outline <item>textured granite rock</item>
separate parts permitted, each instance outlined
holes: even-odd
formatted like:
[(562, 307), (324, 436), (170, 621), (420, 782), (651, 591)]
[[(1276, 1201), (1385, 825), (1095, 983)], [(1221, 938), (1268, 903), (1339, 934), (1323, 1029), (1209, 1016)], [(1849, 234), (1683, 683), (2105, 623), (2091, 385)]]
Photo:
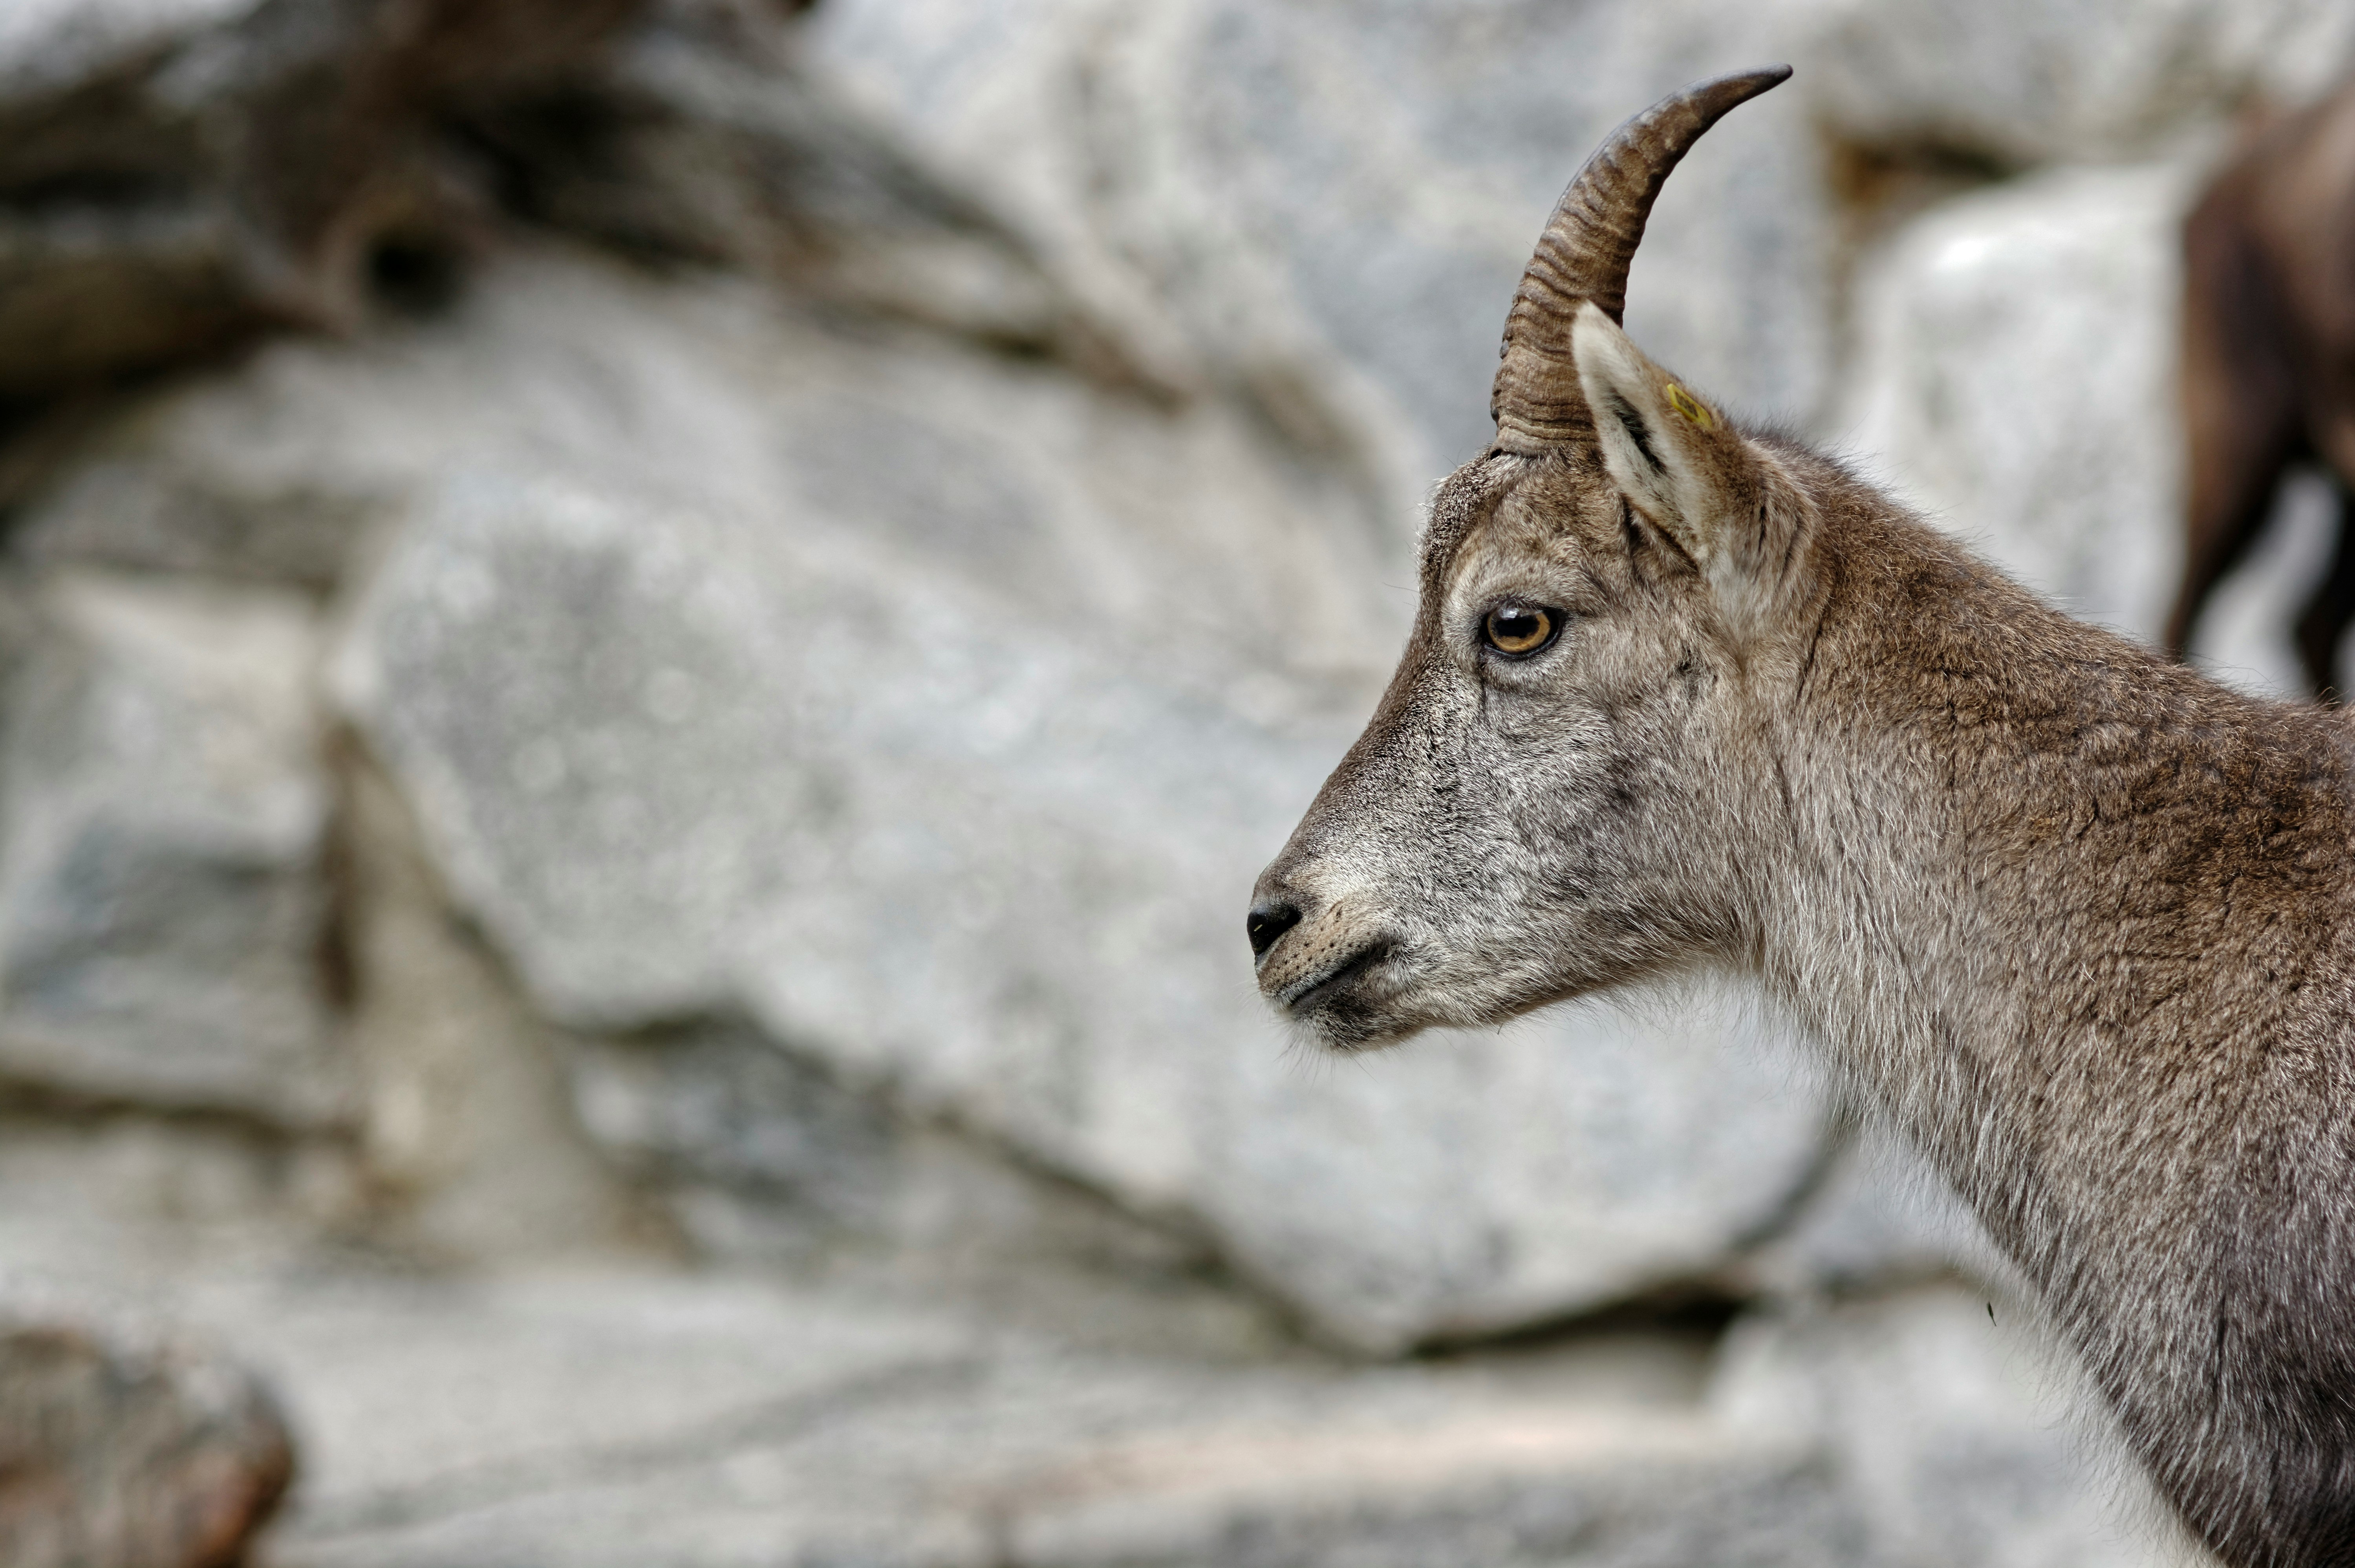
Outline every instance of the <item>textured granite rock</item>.
[(350, 325), (367, 313), (373, 294), (428, 281), (464, 247), (467, 220), (485, 202), (437, 124), (473, 103), (523, 91), (580, 65), (639, 8), (636, 0), (405, 5), (380, 0), (324, 0), (269, 5), (215, 0), (32, 0), (0, 17), (0, 399), (41, 397), (209, 351), (275, 323)]
[(1838, 1487), (1861, 1516), (1863, 1560), (1894, 1568), (1966, 1563), (1995, 1568), (2151, 1568), (2198, 1562), (2086, 1393), (2074, 1366), (2057, 1355), (2042, 1328), (2012, 1296), (1937, 1284), (1833, 1306), (1798, 1305), (1738, 1323), (1722, 1352), (1710, 1408), (1733, 1428), (1825, 1444)]
[(41, 1292), (12, 1286), (0, 1308), (0, 1556), (14, 1568), (80, 1568), (135, 1564), (142, 1568), (230, 1568), (243, 1561), (251, 1538), (275, 1509), (294, 1470), (293, 1444), (273, 1394), (242, 1366), (188, 1335), (164, 1333)]
[(313, 685), (321, 644), (306, 601), (261, 590), (228, 591), (81, 573), (56, 577), (41, 589), (10, 688), (0, 769), (0, 1073), (76, 1095), (170, 1108), (237, 1112), (298, 1127), (347, 1116), (355, 1082), (334, 1018), (333, 976), (325, 963), (327, 891), (321, 877), (328, 800)]
[[(1141, 8), (1094, 0), (839, 0), (813, 15), (812, 51), (904, 123), (934, 159), (1013, 217), (1105, 313), (1199, 379), (1243, 390), (1305, 443), (1351, 456), (1382, 491), (1401, 530), (1430, 480), (1481, 447), (1497, 335), (1515, 283), (1554, 199), (1597, 140), (1620, 120), (1689, 80), (1787, 56), (1801, 35), (1786, 6), (1344, 5), (1326, 0), (1196, 0)], [(1833, 351), (1825, 265), (1828, 214), (1805, 107), (1795, 92), (1764, 99), (1694, 151), (1659, 201), (1631, 283), (1629, 326), (1650, 351), (1742, 409), (1787, 419), (1810, 416), (1827, 391)]]
[[(1904, 226), (1866, 267), (1859, 291), (1857, 371), (1845, 402), (1843, 445), (1869, 475), (2073, 613), (2146, 639), (2156, 636), (2173, 595), (2181, 559), (2181, 450), (2172, 383), (2179, 296), (2177, 230), (2198, 176), (2195, 162), (2109, 168), (2063, 168), (1942, 203)], [(2321, 496), (2294, 485), (2277, 527), (2203, 620), (2194, 652), (2224, 677), (2289, 695), (2304, 691), (2287, 634), (2302, 587), (2318, 576), (2329, 545)]]
[[(1807, 1445), (1714, 1424), (1693, 1405), (1690, 1351), (1635, 1339), (1527, 1358), (1514, 1366), (1343, 1370), (1299, 1360), (1223, 1366), (1096, 1353), (989, 1328), (945, 1306), (729, 1282), (581, 1275), (474, 1287), (352, 1288), (210, 1296), (201, 1309), (230, 1324), (270, 1305), (277, 1325), (270, 1357), (314, 1440), (314, 1480), (266, 1559), (276, 1568), (615, 1567), (655, 1562), (692, 1568), (796, 1562), (936, 1568), (1181, 1563), (1618, 1568), (1727, 1563), (1809, 1565), (1857, 1563), (1858, 1521)], [(468, 1396), (488, 1379), (502, 1395), (488, 1406)]]
[(1998, 187), (1935, 208), (1899, 234), (1869, 272), (1860, 294), (1859, 361), (1847, 446), (1899, 494), (2079, 615), (2147, 635), (2163, 617), (2179, 562), (2179, 446), (2171, 403), (2172, 331), (2179, 286), (2173, 233), (2190, 196), (2190, 173), (2178, 165), (2119, 170), (2065, 170)]
[(1121, 333), (1090, 315), (1000, 217), (924, 166), (883, 119), (860, 113), (824, 72), (805, 68), (795, 31), (762, 7), (691, 0), (662, 6), (618, 42), (601, 69), (474, 110), (466, 120), (467, 134), (496, 162), (500, 187), (516, 213), (648, 259), (730, 266), (776, 281), (800, 298), (932, 325), (1023, 352), (1053, 354), (1108, 380), (1151, 383), (1150, 369), (1123, 357)]
[[(1144, 1211), (1206, 1223), (1229, 1256), (1337, 1335), (1375, 1347), (1557, 1315), (1704, 1267), (1774, 1219), (1814, 1160), (1820, 1111), (1779, 1057), (1734, 1029), (1571, 1012), (1498, 1038), (1451, 1038), (1343, 1075), (1304, 1072), (1253, 998), (1229, 908), (1339, 749), (1384, 657), (1394, 607), (1350, 605), (1364, 548), (1350, 501), (1285, 471), (1212, 409), (1178, 416), (1085, 401), (1060, 374), (911, 342), (848, 342), (722, 292), (661, 290), (551, 264), (516, 272), (442, 333), (420, 336), (401, 374), (291, 349), (236, 394), (348, 434), (305, 443), (363, 476), (410, 462), (410, 511), (356, 612), (336, 690), (413, 798), (457, 897), (486, 924), (543, 1008), (574, 1027), (613, 1030), (704, 1013), (744, 1015), (853, 1085), (993, 1136)], [(587, 376), (579, 321), (602, 323)]]
[(2094, 162), (2149, 152), (2191, 129), (2212, 125), (2254, 97), (2293, 102), (2316, 95), (2355, 59), (2355, 16), (2325, 0), (1832, 0), (1820, 7), (1817, 32), (1800, 57), (1810, 97), (1829, 131), (1852, 141), (1898, 153), (1919, 152), (1982, 159), (2018, 168), (2052, 162)]

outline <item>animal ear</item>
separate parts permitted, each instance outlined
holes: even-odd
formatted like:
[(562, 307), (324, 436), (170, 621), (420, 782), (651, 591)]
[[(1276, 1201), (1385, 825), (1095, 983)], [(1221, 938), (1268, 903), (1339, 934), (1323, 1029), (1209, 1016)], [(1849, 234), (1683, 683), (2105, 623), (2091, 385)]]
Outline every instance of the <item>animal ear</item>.
[(1648, 359), (1603, 311), (1589, 302), (1580, 309), (1572, 334), (1574, 358), (1607, 472), (1632, 506), (1710, 576), (1718, 580), (1749, 552), (1743, 549), (1754, 537), (1761, 475), (1755, 452), (1711, 407)]

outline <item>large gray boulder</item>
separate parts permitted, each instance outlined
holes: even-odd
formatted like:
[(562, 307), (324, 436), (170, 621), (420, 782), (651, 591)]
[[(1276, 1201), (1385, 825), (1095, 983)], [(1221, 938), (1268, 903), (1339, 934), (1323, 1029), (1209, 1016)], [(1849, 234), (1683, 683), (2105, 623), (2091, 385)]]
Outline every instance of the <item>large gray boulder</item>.
[[(492, 266), (474, 297), (354, 346), (290, 346), (113, 424), (27, 511), (18, 549), (46, 569), (133, 568), (332, 589), (368, 563), (338, 668), (338, 701), (414, 805), (439, 873), (547, 1017), (591, 1036), (737, 1018), (847, 1092), (979, 1135), (1214, 1243), (1332, 1338), (1379, 1349), (1571, 1313), (1709, 1271), (1776, 1223), (1818, 1156), (1820, 1098), (1747, 1026), (1582, 1011), (1331, 1074), (1296, 1061), (1252, 994), (1233, 921), (1243, 892), (1369, 706), (1404, 625), (1402, 499), (1477, 439), (1494, 324), (1553, 190), (1626, 102), (1621, 84), (1555, 103), (1605, 59), (1639, 101), (1750, 47), (1687, 13), (1605, 14), (1524, 40), (1459, 18), (1403, 12), (1366, 31), (1320, 9), (1179, 8), (1113, 27), (1105, 112), (1135, 116), (1139, 163), (1092, 209), (1026, 207), (1006, 226), (840, 115), (791, 64), (709, 47), (717, 22), (676, 6), (593, 72), (573, 69), (625, 7), (600, 6), (494, 68), (478, 36), (382, 35), (357, 0), (296, 36), (280, 9), (189, 13), (159, 32), (84, 31), (140, 106), (183, 69), (199, 21), (226, 82), (202, 123), (244, 127), (190, 189), (243, 191), (243, 149), (284, 144), (272, 105), (308, 101), (327, 66), (415, 91), (397, 126), (325, 119), (351, 160), (432, 167), (426, 121), (465, 123), (531, 215), (664, 258), (722, 262), (786, 281), (797, 306), (747, 281), (656, 282), (548, 252)], [(1738, 345), (1711, 382), (1794, 410), (1815, 400), (1827, 350), (1816, 261), (1822, 227), (1799, 111), (1781, 105), (1682, 176), (1646, 262), (1666, 352)], [(744, 1189), (771, 1179), (728, 1147), (791, 1147), (795, 1102), (662, 1160)], [(401, 230), (280, 208), (262, 253), (320, 262)], [(31, 1011), (16, 1050), (27, 1073), (86, 1072), (96, 1048)], [(220, 1104), (285, 1119), (329, 1115), (335, 1099), (289, 1067), (266, 1096), (214, 1089)], [(657, 1100), (604, 1125), (618, 1148), (696, 1095), (692, 1053), (666, 1059)], [(917, 133), (958, 168), (991, 143), (934, 114)], [(1016, 37), (1066, 80), (1077, 31)], [(59, 71), (60, 125), (96, 115), (85, 76)], [(1102, 144), (1006, 143), (1009, 171)], [(590, 1076), (613, 1057), (575, 1053), (583, 1104), (615, 1104)], [(67, 887), (30, 846), (22, 887)], [(554, 134), (577, 112), (603, 131), (577, 146)], [(112, 1067), (84, 1089), (152, 1095)], [(853, 58), (821, 30), (813, 70)]]
[(2315, 96), (2355, 59), (2355, 16), (2326, 0), (1828, 0), (1801, 59), (1807, 93), (1833, 134), (1886, 154), (1963, 157), (2012, 167), (2145, 155), (2191, 129), (2211, 124), (2255, 97), (2293, 103)]
[(324, 862), (328, 800), (312, 683), (322, 646), (308, 602), (282, 592), (201, 588), (80, 572), (58, 575), (37, 593), (24, 657), (10, 684), (0, 770), (0, 1073), (85, 1098), (246, 1115), (300, 1127), (347, 1116), (356, 1083), (333, 1015)]
[[(2203, 166), (2198, 158), (2135, 165), (2053, 169), (1942, 203), (1899, 229), (1863, 267), (1859, 293), (1856, 367), (1838, 422), (1859, 467), (1934, 522), (1970, 542), (2071, 613), (2147, 640), (2157, 636), (2174, 594), (2182, 558), (2182, 435), (2175, 399), (2176, 325), (2179, 312), (2179, 227)], [(2278, 525), (2204, 617), (2193, 651), (2225, 678), (2287, 695), (2304, 689), (2286, 630), (2329, 551), (2328, 500), (2312, 486), (2293, 486)]]
[[(1555, 197), (1593, 145), (1618, 121), (1689, 80), (1787, 56), (1799, 35), (1785, 5), (1727, 8), (1698, 4), (1561, 7), (1186, 0), (1144, 7), (1094, 0), (836, 0), (812, 16), (812, 54), (896, 116), (935, 160), (1019, 221), (1060, 268), (1147, 345), (1209, 382), (1241, 389), (1304, 440), (1349, 455), (1383, 485), (1399, 528), (1432, 478), (1481, 449), (1497, 336), (1514, 284)], [(1629, 325), (1647, 349), (1739, 407), (1788, 420), (1811, 416), (1828, 390), (1832, 354), (1827, 268), (1831, 219), (1804, 102), (1790, 91), (1752, 104), (1695, 150), (1657, 204), (1630, 289)]]
[(743, 1017), (858, 1089), (996, 1138), (1145, 1211), (1208, 1228), (1226, 1254), (1336, 1337), (1377, 1349), (1553, 1317), (1704, 1270), (1775, 1220), (1817, 1156), (1817, 1096), (1743, 1028), (1576, 1011), (1337, 1071), (1295, 1058), (1252, 992), (1236, 913), (1252, 879), (1354, 730), (1388, 664), (1407, 605), (1384, 581), (1356, 496), (1213, 401), (1181, 411), (1101, 395), (1051, 365), (797, 314), (746, 284), (665, 284), (546, 255), (496, 270), (453, 315), (356, 347), (284, 344), (234, 375), (164, 398), (107, 460), (153, 495), (297, 495), (389, 535), (343, 645), (337, 698), (411, 798), (453, 894), (506, 955), (543, 1014), (601, 1032), (703, 1014)]
[(1894, 491), (2079, 615), (2147, 636), (2163, 620), (2179, 562), (2180, 437), (2172, 402), (2173, 327), (2179, 283), (2173, 235), (2190, 199), (2193, 170), (2171, 164), (2119, 169), (2065, 169), (1993, 187), (1939, 206), (1901, 231), (1868, 266), (1859, 294), (1859, 352), (1844, 443)]
[(794, 29), (781, 14), (719, 0), (673, 0), (618, 40), (598, 67), (549, 91), (524, 93), (473, 109), (467, 133), (496, 159), (506, 197), (517, 215), (594, 239), (629, 254), (730, 267), (780, 283), (797, 297), (932, 325), (1019, 350), (1056, 355), (1106, 380), (1169, 390), (1124, 347), (1124, 335), (1092, 315), (988, 205), (936, 176), (882, 119), (859, 113), (826, 72), (804, 68)]
[(746, 1568), (789, 1562), (885, 1568), (1099, 1568), (1201, 1563), (1252, 1568), (1672, 1568), (1725, 1563), (1768, 1568), (1862, 1568), (1857, 1513), (1809, 1443), (1716, 1423), (1694, 1406), (1689, 1374), (1668, 1344), (1522, 1358), (1508, 1377), (1480, 1364), (1339, 1369), (1298, 1360), (1221, 1365), (1092, 1352), (899, 1297), (721, 1280), (588, 1275), (481, 1284), (323, 1281), (208, 1297), (206, 1309), (229, 1333), (255, 1332), (305, 1427), (311, 1481), (267, 1559), (283, 1568)]

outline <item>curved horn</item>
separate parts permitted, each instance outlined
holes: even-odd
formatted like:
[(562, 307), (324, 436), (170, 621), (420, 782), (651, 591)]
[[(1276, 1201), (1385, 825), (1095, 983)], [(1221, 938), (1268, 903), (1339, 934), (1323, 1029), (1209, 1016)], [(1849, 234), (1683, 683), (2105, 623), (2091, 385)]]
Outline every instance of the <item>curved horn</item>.
[(1491, 402), (1497, 449), (1526, 454), (1592, 438), (1593, 421), (1581, 392), (1571, 347), (1571, 326), (1581, 301), (1592, 300), (1616, 322), (1623, 317), (1626, 275), (1655, 199), (1668, 176), (1694, 142), (1732, 108), (1783, 82), (1793, 73), (1788, 66), (1772, 66), (1719, 78), (1686, 88), (1625, 122), (1595, 151), (1560, 198), (1521, 280), (1507, 320)]

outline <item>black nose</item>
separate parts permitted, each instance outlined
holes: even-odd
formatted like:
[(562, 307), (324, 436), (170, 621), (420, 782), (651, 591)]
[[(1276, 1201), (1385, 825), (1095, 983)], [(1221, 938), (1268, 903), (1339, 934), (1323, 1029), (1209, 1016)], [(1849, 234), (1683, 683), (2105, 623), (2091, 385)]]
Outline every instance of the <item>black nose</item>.
[(1301, 921), (1301, 910), (1290, 901), (1270, 901), (1254, 906), (1247, 916), (1247, 933), (1255, 959), (1263, 956), (1277, 941)]

